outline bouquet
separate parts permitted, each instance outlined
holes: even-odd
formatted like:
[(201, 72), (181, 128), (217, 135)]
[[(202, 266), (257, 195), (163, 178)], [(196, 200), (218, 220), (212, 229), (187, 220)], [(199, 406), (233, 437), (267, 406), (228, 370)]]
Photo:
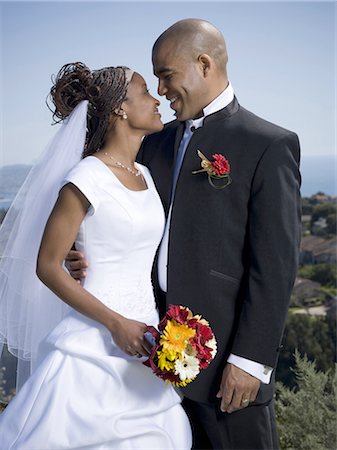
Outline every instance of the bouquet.
[(150, 368), (160, 378), (177, 386), (185, 386), (194, 380), (201, 370), (207, 368), (215, 356), (217, 349), (216, 340), (208, 322), (199, 315), (194, 315), (190, 309), (182, 306), (170, 305), (168, 310), (158, 326), (158, 331), (153, 327), (148, 327), (148, 332), (152, 335), (153, 345), (152, 351), (148, 360), (143, 363)]

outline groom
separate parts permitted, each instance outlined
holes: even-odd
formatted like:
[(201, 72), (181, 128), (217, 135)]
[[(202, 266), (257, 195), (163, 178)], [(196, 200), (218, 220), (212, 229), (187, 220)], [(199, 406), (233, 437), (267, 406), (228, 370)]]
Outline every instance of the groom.
[[(296, 272), (300, 234), (300, 206), (299, 143), (296, 134), (261, 119), (239, 105), (227, 76), (227, 52), (222, 34), (207, 21), (187, 18), (172, 25), (155, 42), (152, 54), (154, 73), (158, 79), (158, 93), (169, 100), (177, 120), (167, 124), (163, 131), (145, 138), (138, 160), (149, 167), (166, 210), (167, 224), (155, 266), (155, 280), (157, 296), (165, 309), (170, 303), (188, 306), (194, 313), (203, 315), (210, 323), (218, 341), (218, 353), (209, 368), (201, 373), (196, 380), (183, 389), (184, 405), (191, 420), (195, 449), (278, 449), (273, 402), (274, 374), (290, 296)], [(225, 178), (209, 178), (207, 172), (192, 173), (202, 168), (197, 149), (212, 163), (216, 154), (228, 161)]]
[[(291, 292), (296, 272), (300, 234), (300, 206), (299, 143), (296, 134), (265, 121), (242, 108), (235, 97), (227, 76), (227, 54), (223, 35), (213, 26), (204, 20), (188, 19), (175, 23), (158, 38), (153, 47), (152, 58), (154, 73), (158, 80), (158, 93), (169, 100), (177, 120), (166, 125), (163, 131), (145, 138), (138, 160), (149, 167), (165, 207), (168, 218), (165, 233), (158, 253), (156, 285), (159, 298), (166, 300), (166, 306), (171, 303), (184, 305), (208, 319), (218, 340), (218, 354), (210, 367), (198, 376), (197, 380), (183, 389), (186, 409), (192, 421), (196, 448), (237, 449), (278, 449), (273, 402), (274, 383), (273, 378)], [(231, 184), (228, 177), (209, 180), (206, 172), (192, 174), (201, 167), (197, 149), (212, 162), (214, 153), (224, 156), (230, 165)]]

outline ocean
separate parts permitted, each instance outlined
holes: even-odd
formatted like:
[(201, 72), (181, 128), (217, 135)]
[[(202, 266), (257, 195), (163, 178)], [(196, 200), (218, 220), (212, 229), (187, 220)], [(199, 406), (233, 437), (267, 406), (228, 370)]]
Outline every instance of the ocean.
[(328, 195), (335, 196), (337, 195), (337, 180), (336, 176), (337, 170), (337, 166), (336, 157), (333, 155), (312, 155), (308, 156), (302, 155), (302, 158), (300, 167), (302, 178), (302, 183), (301, 192), (303, 197), (309, 197), (319, 192), (323, 192)]
[[(325, 194), (333, 196), (337, 194), (336, 183), (336, 162), (334, 155), (313, 155), (311, 156), (303, 156), (301, 163), (302, 185), (301, 192), (303, 197), (309, 197), (319, 192), (324, 192)], [(8, 209), (25, 179), (31, 167), (30, 165), (17, 165), (0, 166), (0, 209)]]
[(30, 170), (31, 166), (18, 164), (16, 165), (12, 165), (4, 166), (0, 167), (0, 210), (3, 209), (7, 210), (10, 206), (12, 202), (24, 181)]

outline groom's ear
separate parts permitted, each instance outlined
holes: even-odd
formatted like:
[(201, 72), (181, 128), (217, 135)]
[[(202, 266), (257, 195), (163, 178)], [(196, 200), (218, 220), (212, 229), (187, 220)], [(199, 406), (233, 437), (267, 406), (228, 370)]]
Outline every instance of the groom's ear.
[(206, 77), (208, 76), (213, 64), (213, 62), (210, 56), (206, 54), (200, 54), (198, 57), (198, 59), (199, 65), (204, 77)]

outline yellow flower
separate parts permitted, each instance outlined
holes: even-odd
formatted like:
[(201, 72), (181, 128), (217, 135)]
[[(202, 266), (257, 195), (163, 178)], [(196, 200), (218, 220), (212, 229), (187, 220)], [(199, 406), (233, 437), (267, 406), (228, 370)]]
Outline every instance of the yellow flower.
[(157, 352), (158, 358), (158, 367), (162, 370), (169, 370), (167, 371), (173, 370), (174, 366), (174, 361), (180, 356), (175, 352), (167, 349), (163, 349), (163, 350)]
[(173, 370), (174, 366), (174, 361), (179, 358), (180, 358), (180, 356), (177, 352), (163, 348), (163, 349), (158, 351), (157, 353), (158, 359), (158, 366), (160, 370)]
[(187, 340), (195, 336), (195, 331), (187, 326), (179, 323), (174, 320), (170, 320), (172, 321), (168, 321), (163, 334), (160, 339), (160, 343), (163, 347), (163, 349), (171, 350), (177, 352), (181, 352), (185, 349)]
[(188, 384), (192, 382), (195, 379), (185, 379), (185, 380), (178, 382), (173, 382), (174, 385), (180, 387), (184, 387)]

